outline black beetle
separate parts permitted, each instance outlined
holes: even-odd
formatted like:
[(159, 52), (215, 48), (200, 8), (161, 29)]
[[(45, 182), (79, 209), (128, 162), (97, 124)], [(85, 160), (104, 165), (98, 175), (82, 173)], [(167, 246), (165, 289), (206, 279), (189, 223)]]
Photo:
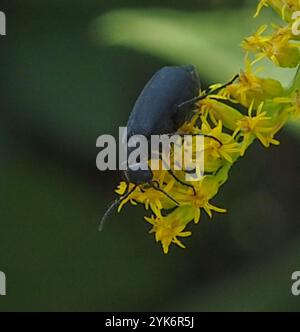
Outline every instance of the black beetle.
[[(127, 124), (127, 140), (134, 135), (142, 135), (149, 139), (153, 135), (174, 134), (186, 119), (186, 117), (195, 107), (195, 102), (206, 97), (208, 94), (199, 96), (200, 82), (196, 68), (192, 65), (186, 65), (184, 66), (166, 66), (157, 71), (144, 88), (138, 98), (129, 117)], [(158, 183), (152, 180), (153, 175), (151, 170), (130, 169), (130, 164), (128, 168), (125, 172), (125, 176), (128, 182), (136, 185), (120, 199), (113, 202), (104, 215), (100, 224), (100, 230), (105, 219), (112, 209), (131, 194), (137, 186), (147, 184), (157, 190), (162, 192), (175, 202), (178, 203), (159, 187)], [(232, 83), (237, 77), (236, 75), (231, 81), (208, 93), (215, 92)], [(194, 188), (192, 186), (181, 181), (171, 172), (175, 179), (184, 185)], [(131, 151), (128, 147), (128, 156)]]
[[(151, 135), (158, 135), (175, 133), (185, 119), (185, 113), (189, 111), (194, 107), (193, 102), (183, 109), (185, 110), (180, 110), (180, 105), (188, 101), (193, 100), (199, 95), (200, 83), (195, 67), (191, 65), (184, 66), (164, 67), (157, 71), (144, 88), (139, 96), (129, 117), (127, 124), (127, 139), (134, 135), (143, 135), (150, 140)], [(128, 170), (124, 172), (127, 180), (132, 183), (139, 185), (145, 183), (150, 183), (152, 179), (152, 174), (151, 170), (132, 170), (129, 165)], [(131, 148), (128, 148), (128, 154), (131, 152)]]

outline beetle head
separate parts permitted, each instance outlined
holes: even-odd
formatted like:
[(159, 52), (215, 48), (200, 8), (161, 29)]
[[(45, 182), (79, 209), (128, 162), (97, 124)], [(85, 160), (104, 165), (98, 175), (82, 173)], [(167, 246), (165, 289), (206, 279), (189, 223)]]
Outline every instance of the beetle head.
[(152, 171), (150, 169), (146, 170), (140, 170), (142, 169), (133, 170), (129, 169), (125, 171), (124, 171), (126, 178), (128, 181), (134, 184), (139, 185), (147, 183), (149, 183), (152, 181), (153, 175)]

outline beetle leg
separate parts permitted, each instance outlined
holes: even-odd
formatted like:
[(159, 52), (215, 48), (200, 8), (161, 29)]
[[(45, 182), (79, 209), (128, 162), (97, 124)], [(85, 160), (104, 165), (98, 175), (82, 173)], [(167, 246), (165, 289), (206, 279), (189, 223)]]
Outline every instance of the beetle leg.
[[(196, 195), (196, 191), (194, 187), (193, 185), (192, 187), (192, 185), (185, 182), (178, 178), (174, 173), (171, 168), (167, 170), (170, 175), (179, 183), (184, 186), (191, 188), (193, 191), (194, 195)], [(159, 156), (160, 160), (164, 163), (163, 157), (160, 152)]]
[(169, 136), (177, 135), (183, 137), (186, 135), (195, 136), (202, 136), (208, 138), (210, 138), (216, 141), (222, 146), (223, 144), (219, 139), (211, 135), (199, 133), (199, 134), (186, 133), (178, 132), (174, 132), (176, 133), (163, 134)]
[(201, 136), (215, 140), (217, 142), (222, 146), (223, 144), (219, 139), (211, 135), (205, 134), (201, 134), (201, 133), (199, 134), (187, 134), (185, 135), (197, 136)]
[(165, 191), (161, 188), (160, 189), (159, 182), (155, 180), (150, 183), (150, 184), (152, 188), (162, 193), (171, 200), (177, 205), (179, 206), (180, 204), (171, 196)]
[(185, 182), (178, 178), (171, 169), (167, 171), (169, 172), (168, 173), (179, 183), (184, 186), (191, 188), (193, 191), (195, 197), (196, 195), (196, 191), (194, 187), (193, 185), (192, 187), (192, 185)]

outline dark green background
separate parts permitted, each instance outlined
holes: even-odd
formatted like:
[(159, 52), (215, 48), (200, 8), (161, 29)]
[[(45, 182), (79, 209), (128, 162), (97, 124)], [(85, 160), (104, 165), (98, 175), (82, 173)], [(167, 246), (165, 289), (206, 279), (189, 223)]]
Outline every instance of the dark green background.
[[(226, 215), (216, 215), (211, 223), (205, 215), (199, 225), (189, 225), (194, 235), (186, 240), (187, 250), (172, 247), (169, 255), (164, 255), (152, 236), (147, 234), (149, 226), (143, 219), (144, 209), (126, 206), (121, 214), (113, 214), (102, 233), (97, 232), (97, 225), (108, 203), (114, 198), (113, 190), (120, 176), (115, 172), (98, 172), (94, 162), (98, 151), (95, 146), (96, 138), (105, 133), (117, 135), (119, 125), (124, 125), (136, 97), (149, 77), (161, 66), (188, 63), (197, 64), (203, 86), (218, 80), (226, 81), (242, 67), (243, 55), (239, 47), (242, 37), (251, 34), (261, 22), (271, 22), (275, 18), (266, 10), (257, 22), (252, 19), (256, 3), (242, 0), (222, 1), (126, 1), (10, 0), (0, 6), (7, 16), (7, 36), (0, 38), (1, 105), (0, 136), (1, 157), (0, 170), (0, 269), (7, 275), (7, 297), (0, 297), (0, 310), (100, 311), (255, 310), (300, 310), (300, 299), (291, 295), (291, 273), (300, 269), (299, 181), (300, 177), (299, 125), (289, 126), (278, 135), (282, 145), (265, 150), (258, 143), (251, 147), (245, 157), (236, 164), (231, 173), (229, 181), (213, 201), (216, 205), (229, 208)], [(275, 73), (287, 83), (291, 72), (280, 70)]]

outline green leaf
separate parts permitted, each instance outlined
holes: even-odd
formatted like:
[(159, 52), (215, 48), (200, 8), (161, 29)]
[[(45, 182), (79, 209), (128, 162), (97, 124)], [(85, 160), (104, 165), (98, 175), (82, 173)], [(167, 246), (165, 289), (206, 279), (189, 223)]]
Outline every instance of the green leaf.
[[(239, 10), (215, 11), (203, 11), (194, 13), (171, 10), (156, 9), (138, 10), (115, 10), (107, 13), (98, 18), (95, 23), (96, 38), (101, 45), (106, 44), (127, 47), (159, 57), (172, 64), (193, 63), (198, 67), (200, 75), (214, 82), (226, 81), (244, 67), (244, 53), (240, 46), (241, 41), (247, 36), (253, 33), (262, 22), (269, 21), (276, 21), (275, 17), (262, 16), (258, 19), (252, 19), (254, 8)], [(290, 82), (292, 72), (288, 70), (280, 70), (279, 75), (284, 82)], [(267, 72), (273, 74), (275, 70), (270, 70), (273, 66), (266, 62)]]
[(243, 57), (238, 45), (241, 40), (241, 34), (239, 30), (236, 30), (226, 22), (233, 18), (233, 12), (229, 11), (226, 16), (220, 16), (220, 13), (212, 12), (204, 12), (193, 14), (169, 10), (153, 9), (151, 10), (120, 10), (112, 11), (100, 17), (96, 23), (98, 37), (100, 41), (110, 45), (117, 45), (132, 48), (161, 58), (171, 63), (192, 63), (198, 66), (200, 73), (206, 77), (216, 81), (225, 80), (229, 78), (240, 69), (243, 63)]

